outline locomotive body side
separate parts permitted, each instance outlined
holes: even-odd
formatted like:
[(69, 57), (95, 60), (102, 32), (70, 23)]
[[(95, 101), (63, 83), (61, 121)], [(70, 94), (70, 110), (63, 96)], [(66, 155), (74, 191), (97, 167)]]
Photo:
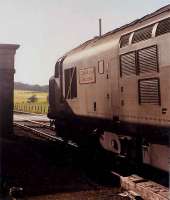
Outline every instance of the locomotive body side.
[[(128, 47), (120, 49), (119, 54), (121, 56), (133, 52), (138, 53), (142, 52), (144, 56), (149, 58), (147, 59), (153, 59), (152, 61), (157, 63), (157, 69), (155, 70), (146, 69), (142, 72), (137, 75), (136, 74), (132, 74), (128, 76), (124, 76), (120, 77), (120, 87), (123, 87), (123, 92), (120, 91), (120, 99), (124, 101), (124, 105), (120, 105), (120, 120), (125, 121), (138, 123), (145, 124), (151, 124), (161, 126), (168, 126), (169, 128), (170, 122), (170, 115), (169, 111), (170, 106), (169, 101), (170, 97), (168, 91), (170, 87), (170, 82), (169, 78), (170, 72), (170, 59), (169, 55), (170, 51), (170, 33), (156, 37), (154, 36), (146, 41), (144, 41), (134, 44), (128, 46)], [(141, 103), (139, 101), (139, 82), (143, 80), (155, 79), (154, 78), (159, 80), (159, 89), (160, 95), (159, 93), (160, 102), (155, 104), (151, 102)], [(150, 53), (151, 51), (156, 55), (152, 56)]]
[[(118, 100), (116, 104), (115, 102), (118, 96), (112, 97), (111, 87), (118, 89), (118, 76), (115, 75), (115, 79), (111, 78), (111, 73), (112, 68), (114, 67), (114, 72), (116, 75), (118, 68), (117, 69), (118, 63), (113, 66), (112, 61), (114, 56), (117, 60), (118, 50), (118, 40), (110, 39), (102, 41), (101, 43), (89, 48), (76, 53), (72, 55), (67, 57), (64, 62), (63, 65), (64, 70), (72, 67), (76, 67), (77, 77), (77, 97), (73, 98), (67, 98), (66, 90), (64, 91), (64, 95), (69, 105), (73, 110), (76, 115), (88, 117), (108, 119), (112, 120), (113, 112), (118, 113), (117, 105), (118, 107)], [(64, 83), (63, 87), (66, 88), (65, 83)], [(99, 64), (100, 66), (100, 73), (99, 70)], [(65, 77), (64, 75), (64, 80), (66, 80)]]
[[(49, 93), (50, 106), (48, 116), (55, 120), (56, 126), (65, 122), (60, 131), (66, 132), (64, 137), (70, 137), (71, 127), (88, 130), (101, 129), (104, 135), (100, 138), (101, 145), (106, 149), (115, 153), (127, 155), (126, 147), (132, 145), (132, 150), (136, 152), (136, 158), (139, 152), (143, 153), (143, 162), (147, 163), (167, 171), (169, 170), (168, 163), (169, 142), (170, 134), (170, 81), (169, 77), (170, 73), (170, 28), (165, 33), (157, 34), (162, 21), (170, 27), (170, 12), (169, 8), (152, 16), (121, 29), (112, 33), (107, 34), (100, 38), (95, 38), (88, 42), (69, 52), (61, 59), (57, 61), (55, 76), (50, 79), (50, 95)], [(159, 159), (154, 155), (157, 151), (162, 152), (163, 156)], [(121, 40), (124, 36), (127, 38), (126, 45), (121, 46)], [(78, 137), (79, 131), (75, 131), (74, 138)], [(123, 144), (128, 143), (124, 149)], [(63, 127), (69, 127), (64, 131)], [(132, 144), (134, 139), (135, 145)], [(147, 39), (141, 39), (143, 37)]]

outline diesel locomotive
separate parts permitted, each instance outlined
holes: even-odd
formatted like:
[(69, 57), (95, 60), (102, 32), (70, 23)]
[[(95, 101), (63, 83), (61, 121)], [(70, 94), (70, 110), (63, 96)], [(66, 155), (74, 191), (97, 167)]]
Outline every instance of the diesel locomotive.
[(156, 11), (119, 28), (85, 42), (67, 53), (56, 62), (54, 76), (51, 77), (49, 83), (49, 106), (48, 117), (54, 121), (57, 133), (67, 139), (71, 139), (77, 141), (85, 138), (85, 135), (96, 134), (101, 145), (104, 149), (119, 155), (126, 156), (132, 159), (139, 159), (144, 163), (151, 165), (162, 170), (169, 171), (170, 139), (170, 4)]

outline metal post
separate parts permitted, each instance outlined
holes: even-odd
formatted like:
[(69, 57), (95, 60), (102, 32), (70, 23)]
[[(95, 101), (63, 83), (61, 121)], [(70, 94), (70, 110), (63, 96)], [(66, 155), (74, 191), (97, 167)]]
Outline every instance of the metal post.
[(5, 137), (10, 135), (13, 131), (13, 99), (14, 79), (14, 72), (15, 74), (14, 65), (14, 60), (16, 49), (20, 48), (19, 47), (19, 45), (5, 44), (0, 44), (0, 137)]
[(99, 22), (99, 37), (101, 37), (102, 33), (102, 22), (100, 17)]

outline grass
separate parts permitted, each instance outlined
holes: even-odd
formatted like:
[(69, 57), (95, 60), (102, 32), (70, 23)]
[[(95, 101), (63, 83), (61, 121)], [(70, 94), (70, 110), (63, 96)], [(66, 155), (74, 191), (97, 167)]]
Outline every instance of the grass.
[[(44, 92), (29, 91), (19, 90), (14, 90), (14, 110), (19, 111), (28, 112), (33, 113), (46, 114), (48, 110), (48, 93)], [(34, 102), (29, 102), (29, 100), (28, 99), (33, 96), (34, 94), (38, 100)]]

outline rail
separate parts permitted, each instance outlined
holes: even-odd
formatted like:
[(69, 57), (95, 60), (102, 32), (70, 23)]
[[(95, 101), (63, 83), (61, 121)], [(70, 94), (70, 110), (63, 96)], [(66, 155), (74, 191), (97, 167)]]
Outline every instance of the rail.
[[(130, 199), (136, 199), (153, 200), (157, 199), (162, 200), (169, 200), (170, 198), (170, 194), (169, 189), (159, 184), (149, 180), (143, 179), (143, 178), (136, 175), (132, 175), (130, 176), (124, 177), (119, 174), (114, 173), (116, 172), (111, 171), (112, 174), (120, 177), (121, 183), (121, 187), (126, 190), (125, 191), (125, 192), (119, 195), (130, 197)], [(30, 120), (23, 120), (25, 121), (15, 122), (14, 121), (13, 125), (22, 129), (43, 139), (55, 142), (62, 142), (75, 148), (76, 148), (80, 147), (75, 143), (71, 141), (66, 141), (62, 138), (55, 135), (55, 128), (50, 126), (50, 125), (43, 122), (39, 122)]]
[[(41, 138), (46, 139), (52, 141), (57, 141), (64, 142), (71, 146), (78, 148), (78, 145), (75, 143), (71, 141), (65, 141), (60, 137), (55, 136), (55, 128), (50, 126), (50, 125), (45, 124), (40, 122), (28, 120), (23, 120), (25, 121), (17, 122), (13, 122), (14, 126), (18, 127), (26, 131), (30, 131), (28, 132), (31, 133)], [(45, 133), (48, 131), (50, 133)]]

